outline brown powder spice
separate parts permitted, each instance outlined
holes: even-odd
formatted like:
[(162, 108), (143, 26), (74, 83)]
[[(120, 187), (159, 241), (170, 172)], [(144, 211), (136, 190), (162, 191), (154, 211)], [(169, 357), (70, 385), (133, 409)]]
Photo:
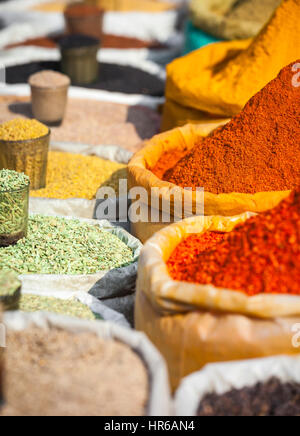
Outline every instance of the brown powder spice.
[(0, 416), (137, 416), (145, 414), (149, 393), (149, 382), (147, 370), (139, 356), (124, 344), (110, 340), (104, 340), (96, 335), (91, 333), (72, 334), (65, 331), (53, 329), (49, 331), (37, 328), (31, 328), (21, 332), (8, 332), (8, 344), (5, 354), (5, 392), (6, 404)]

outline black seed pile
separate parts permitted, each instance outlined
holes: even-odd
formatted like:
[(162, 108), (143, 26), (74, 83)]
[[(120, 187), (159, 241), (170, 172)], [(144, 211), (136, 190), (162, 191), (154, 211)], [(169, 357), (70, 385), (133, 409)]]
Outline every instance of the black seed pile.
[(95, 46), (99, 46), (100, 42), (100, 40), (98, 39), (83, 35), (71, 35), (63, 37), (59, 41), (59, 46), (63, 49), (69, 49), (86, 47)]
[[(160, 97), (164, 95), (165, 82), (156, 76), (137, 68), (129, 66), (125, 66), (114, 64), (100, 63), (99, 76), (97, 81), (91, 85), (82, 85), (87, 88), (105, 90), (111, 92), (119, 92), (129, 94), (139, 94)], [(15, 84), (26, 83), (31, 75), (43, 70), (49, 70), (60, 71), (60, 62), (36, 62), (15, 66), (8, 67), (6, 70), (6, 79), (8, 84)]]
[(278, 378), (273, 378), (265, 383), (259, 383), (253, 387), (247, 387), (239, 390), (235, 389), (228, 392), (222, 395), (213, 394), (209, 394), (201, 401), (197, 415), (200, 416), (288, 416), (300, 416), (300, 384), (292, 383), (282, 383)]

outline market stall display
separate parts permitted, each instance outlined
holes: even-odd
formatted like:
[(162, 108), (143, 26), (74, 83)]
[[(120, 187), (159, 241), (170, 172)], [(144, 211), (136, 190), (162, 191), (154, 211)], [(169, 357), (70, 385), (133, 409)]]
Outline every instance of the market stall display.
[(274, 79), (283, 67), (299, 59), (299, 25), (297, 17), (300, 11), (300, 0), (283, 0), (271, 19), (254, 40), (244, 40), (218, 43), (210, 45), (172, 62), (167, 68), (166, 99), (161, 130), (167, 130), (174, 127), (183, 125), (188, 122), (204, 122), (209, 119), (215, 120), (221, 117), (231, 117), (239, 113), (250, 98), (259, 91), (269, 82)]
[[(299, 24), (300, 0), (75, 0), (6, 0), (0, 7), (0, 416), (111, 416), (110, 429), (138, 428), (115, 417), (125, 416), (191, 416), (190, 420), (167, 421), (165, 429), (195, 429), (196, 416), (298, 416), (300, 412), (299, 345), (300, 333), (300, 190), (299, 105), (300, 79)], [(181, 59), (186, 38), (186, 51), (197, 49)], [(168, 378), (175, 398), (170, 397)]]
[(0, 172), (0, 247), (7, 247), (15, 243), (27, 235), (28, 219), (28, 210), (29, 194), (30, 180), (25, 174), (16, 172), (11, 170), (2, 169)]

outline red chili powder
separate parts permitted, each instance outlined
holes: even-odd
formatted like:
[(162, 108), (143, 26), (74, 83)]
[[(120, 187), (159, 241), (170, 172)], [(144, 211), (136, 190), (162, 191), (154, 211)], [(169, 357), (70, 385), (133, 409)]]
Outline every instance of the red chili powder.
[[(237, 192), (244, 193), (252, 193), (268, 191), (280, 191), (296, 189), (300, 182), (300, 87), (293, 86), (293, 79), (295, 75), (294, 65), (300, 61), (296, 61), (282, 70), (279, 75), (249, 101), (241, 113), (235, 117), (223, 128), (218, 130), (209, 138), (197, 138), (193, 149), (170, 170), (166, 169), (163, 179), (182, 187), (204, 187), (206, 191), (217, 194)], [(162, 161), (166, 160), (163, 155)]]
[(293, 294), (300, 294), (300, 191), (297, 191), (272, 210), (251, 218), (231, 232), (222, 235), (210, 232), (200, 235), (193, 235), (178, 245), (167, 263), (171, 277), (175, 280), (204, 284), (211, 284), (219, 288), (224, 288), (244, 292), (250, 296), (262, 293)]
[[(114, 35), (110, 34), (102, 34), (101, 37), (101, 44), (100, 44), (102, 48), (121, 49), (138, 49), (140, 48), (157, 49), (161, 50), (167, 48), (167, 46), (154, 41), (145, 41), (134, 38)], [(55, 37), (49, 37), (30, 39), (19, 43), (11, 44), (5, 47), (6, 49), (19, 47), (24, 46), (36, 46), (48, 48), (56, 48), (58, 45), (58, 41), (64, 36), (60, 35)]]

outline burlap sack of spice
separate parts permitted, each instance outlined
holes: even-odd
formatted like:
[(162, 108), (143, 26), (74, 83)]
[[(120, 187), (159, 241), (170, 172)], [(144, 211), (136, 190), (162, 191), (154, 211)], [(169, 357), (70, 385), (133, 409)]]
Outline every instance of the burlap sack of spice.
[[(160, 198), (165, 198), (167, 201), (169, 190), (175, 188), (175, 185), (161, 180), (155, 175), (151, 171), (164, 153), (176, 150), (191, 150), (197, 142), (198, 136), (206, 136), (219, 126), (225, 123), (211, 124), (191, 124), (160, 134), (145, 142), (145, 147), (132, 158), (128, 166), (128, 182), (129, 188), (138, 187), (143, 187), (148, 191), (149, 211), (151, 206), (151, 200), (150, 196), (152, 188), (166, 189), (164, 193), (159, 194)], [(260, 192), (253, 194), (238, 193), (226, 194), (215, 194), (208, 192), (204, 192), (204, 214), (208, 216), (211, 215), (234, 216), (245, 212), (262, 212), (272, 208), (279, 204), (281, 200), (288, 196), (289, 191)], [(132, 223), (132, 233), (139, 239), (144, 242), (156, 232), (169, 224), (162, 221), (158, 223), (144, 222)], [(186, 192), (181, 188), (177, 187), (177, 192), (171, 199), (171, 213), (173, 209), (173, 221), (174, 219), (174, 205), (175, 201), (181, 202), (183, 197), (192, 204), (192, 213), (196, 214), (196, 196), (195, 192)], [(148, 214), (148, 206), (146, 204), (142, 213)], [(176, 220), (181, 220), (184, 216), (175, 216)]]
[(298, 18), (300, 11), (300, 0), (284, 0), (277, 9), (270, 21), (254, 39), (241, 40), (211, 44), (188, 55), (177, 59), (167, 66), (166, 98), (161, 129), (164, 131), (191, 121), (206, 122), (208, 118), (214, 120), (220, 117), (231, 117), (239, 113), (252, 96), (258, 92), (268, 83), (275, 78), (283, 67), (295, 61), (299, 56), (299, 44), (300, 24)]
[(168, 363), (172, 387), (176, 388), (182, 377), (200, 369), (208, 363), (263, 357), (282, 354), (295, 354), (300, 352), (293, 345), (293, 326), (300, 322), (300, 297), (288, 295), (259, 295), (251, 298), (245, 294), (203, 285), (174, 281), (170, 278), (166, 263), (176, 246), (189, 234), (210, 231), (228, 232), (248, 218), (249, 213), (234, 217), (197, 217), (188, 219), (168, 227), (155, 235), (145, 246), (140, 257), (138, 269), (137, 296), (135, 315), (136, 328), (144, 332), (162, 353)]
[[(32, 293), (42, 295), (46, 295), (50, 291), (52, 296), (60, 295), (67, 296), (81, 291), (89, 294), (97, 298), (107, 307), (123, 315), (130, 324), (133, 324), (133, 312), (137, 263), (142, 246), (138, 240), (121, 228), (112, 226), (108, 221), (102, 221), (80, 218), (80, 221), (97, 226), (115, 235), (125, 243), (133, 252), (133, 261), (130, 265), (108, 271), (102, 271), (96, 274), (84, 275), (28, 274), (19, 276), (22, 282), (22, 289), (24, 293)], [(56, 216), (60, 216), (57, 212), (58, 208), (51, 209), (51, 203), (37, 200), (35, 206), (35, 213)], [(63, 215), (66, 218), (74, 218)]]
[(203, 370), (190, 375), (183, 380), (176, 393), (175, 400), (175, 404), (176, 416), (196, 416), (201, 401), (207, 394), (214, 393), (221, 395), (233, 389), (241, 389), (254, 386), (258, 383), (264, 383), (274, 377), (278, 379), (283, 383), (300, 383), (300, 357), (279, 356), (262, 359), (255, 359), (237, 362), (211, 364), (206, 366)]
[(17, 312), (6, 312), (4, 319), (4, 324), (8, 330), (17, 331), (21, 331), (31, 327), (38, 327), (45, 330), (54, 329), (61, 329), (76, 334), (86, 332), (90, 332), (108, 340), (115, 340), (125, 344), (139, 354), (147, 366), (151, 383), (151, 389), (149, 393), (149, 400), (146, 412), (147, 416), (168, 416), (171, 412), (171, 401), (167, 370), (164, 362), (160, 354), (147, 338), (142, 334), (126, 328), (107, 322), (78, 320), (63, 316), (52, 314), (48, 314), (41, 312), (32, 314), (28, 314)]
[[(242, 0), (242, 3), (235, 0), (191, 0), (190, 7), (191, 18), (195, 26), (218, 38), (230, 40), (239, 39), (244, 39), (256, 36), (263, 26), (267, 22), (277, 6), (279, 6), (281, 0), (270, 0), (266, 1), (256, 0)], [(244, 8), (244, 12), (233, 14), (238, 2), (240, 10), (244, 4), (249, 4)], [(251, 1), (255, 4), (251, 7)]]

